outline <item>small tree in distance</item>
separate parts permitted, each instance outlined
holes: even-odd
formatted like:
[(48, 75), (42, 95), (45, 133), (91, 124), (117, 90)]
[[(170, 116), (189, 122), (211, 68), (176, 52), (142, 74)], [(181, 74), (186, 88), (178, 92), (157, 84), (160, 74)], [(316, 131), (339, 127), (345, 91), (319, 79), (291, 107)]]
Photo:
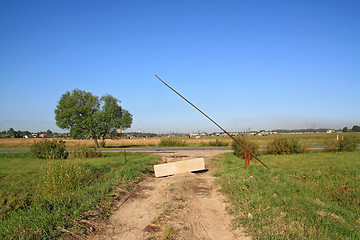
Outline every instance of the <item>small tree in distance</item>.
[(356, 125), (352, 127), (351, 131), (354, 132), (360, 132), (360, 127), (357, 125)]
[(119, 128), (123, 129), (130, 128), (132, 121), (132, 115), (117, 104), (121, 102), (114, 97), (107, 94), (100, 98), (91, 93), (75, 89), (72, 93), (68, 92), (63, 94), (55, 110), (55, 117), (57, 126), (61, 128), (70, 130), (70, 135), (75, 138), (92, 138), (97, 149), (99, 146), (98, 140), (102, 139), (104, 146), (105, 138), (109, 137), (112, 132)]

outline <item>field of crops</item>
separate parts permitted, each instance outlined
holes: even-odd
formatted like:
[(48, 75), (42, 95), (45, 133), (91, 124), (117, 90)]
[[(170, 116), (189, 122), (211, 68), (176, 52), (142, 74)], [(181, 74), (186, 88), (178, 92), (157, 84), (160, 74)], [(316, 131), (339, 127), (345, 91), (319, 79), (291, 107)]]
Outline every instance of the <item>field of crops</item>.
[[(305, 147), (314, 146), (323, 146), (330, 139), (335, 139), (338, 137), (353, 135), (360, 139), (360, 133), (340, 133), (342, 134), (333, 133), (329, 134), (325, 133), (315, 133), (311, 134), (277, 134), (265, 136), (249, 136), (249, 140), (256, 142), (261, 147), (265, 147), (271, 141), (281, 136), (287, 138), (297, 140)], [(163, 138), (137, 138), (129, 139), (122, 138), (118, 139), (106, 139), (106, 147), (114, 148), (117, 147), (125, 148), (130, 147), (154, 147), (158, 146)], [(215, 145), (216, 141), (220, 142), (222, 146), (230, 146), (232, 141), (228, 136), (223, 137), (207, 136), (196, 139), (195, 137), (190, 138), (188, 137), (175, 137), (176, 140), (184, 141), (187, 147), (203, 147)], [(13, 138), (11, 139), (0, 139), (0, 149), (17, 149), (28, 148), (35, 142), (43, 140), (41, 139), (19, 139)], [(74, 148), (85, 145), (90, 147), (94, 146), (93, 140), (87, 139), (89, 140), (63, 139), (65, 141), (67, 148)]]
[(260, 158), (269, 166), (268, 170), (254, 160), (249, 167), (244, 167), (244, 162), (230, 153), (223, 155), (214, 161), (219, 170), (216, 175), (222, 187), (222, 191), (226, 194), (231, 204), (229, 210), (236, 218), (236, 226), (243, 226), (255, 239), (360, 239), (360, 150), (352, 152), (331, 153), (311, 152), (306, 154), (284, 155), (264, 155)]

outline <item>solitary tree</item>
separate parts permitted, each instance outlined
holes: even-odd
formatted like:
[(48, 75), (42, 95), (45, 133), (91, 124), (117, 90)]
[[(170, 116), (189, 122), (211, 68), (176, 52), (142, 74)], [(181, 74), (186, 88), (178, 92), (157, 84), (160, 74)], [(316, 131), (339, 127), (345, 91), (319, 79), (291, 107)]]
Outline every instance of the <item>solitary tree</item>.
[(132, 122), (132, 115), (117, 104), (121, 102), (114, 97), (107, 94), (100, 98), (91, 93), (76, 89), (71, 92), (73, 93), (67, 92), (63, 94), (55, 110), (55, 115), (56, 123), (61, 129), (70, 129), (70, 135), (75, 138), (92, 138), (97, 149), (99, 146), (98, 140), (101, 139), (104, 143), (106, 138), (110, 136), (110, 134), (118, 129), (125, 129), (130, 127)]

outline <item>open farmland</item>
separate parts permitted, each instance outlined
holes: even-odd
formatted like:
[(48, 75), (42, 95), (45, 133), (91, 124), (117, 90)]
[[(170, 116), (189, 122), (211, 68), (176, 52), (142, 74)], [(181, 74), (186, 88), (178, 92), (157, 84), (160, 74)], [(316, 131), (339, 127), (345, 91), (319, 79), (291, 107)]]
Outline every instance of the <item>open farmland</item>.
[[(256, 142), (261, 147), (266, 147), (268, 143), (278, 137), (283, 137), (296, 140), (305, 147), (314, 146), (324, 146), (328, 140), (337, 138), (337, 134), (341, 139), (341, 136), (347, 136), (352, 135), (360, 139), (360, 133), (333, 133), (329, 134), (325, 133), (311, 133), (309, 134), (277, 134), (265, 136), (249, 136), (249, 140)], [(154, 138), (137, 138), (127, 139), (123, 138), (117, 139), (106, 139), (106, 147), (113, 148), (143, 147), (153, 147), (158, 146), (163, 138), (156, 137)], [(226, 145), (231, 146), (232, 140), (227, 136), (207, 136), (196, 139), (195, 137), (190, 138), (188, 137), (175, 137), (175, 139), (185, 142), (186, 146), (193, 147), (202, 147), (211, 146), (211, 143), (218, 141), (224, 146)], [(26, 139), (24, 138), (12, 138), (8, 139), (0, 139), (0, 149), (27, 149), (35, 142), (40, 141), (43, 139), (35, 138)], [(85, 140), (69, 139), (61, 139), (65, 141), (68, 148), (75, 148), (81, 146), (86, 146), (93, 147), (93, 140), (89, 139)]]
[[(61, 193), (52, 194), (44, 187), (44, 176), (48, 169), (59, 169), (60, 164), (69, 160), (42, 160), (29, 158), (27, 153), (12, 153), (0, 154), (0, 199), (1, 207), (0, 238), (56, 238), (65, 234), (74, 238), (95, 233), (94, 239), (107, 239), (114, 236), (144, 236), (155, 239), (207, 239), (206, 236), (219, 236), (214, 239), (335, 239), (358, 239), (360, 223), (360, 178), (360, 151), (335, 153), (314, 152), (294, 155), (262, 155), (260, 159), (268, 165), (269, 169), (252, 160), (250, 166), (244, 167), (244, 160), (237, 159), (229, 150), (158, 151), (164, 163), (197, 157), (205, 157), (209, 171), (204, 173), (179, 175), (162, 178), (154, 178), (149, 176), (139, 184), (142, 174), (152, 172), (152, 165), (159, 161), (159, 157), (145, 154), (128, 153), (128, 168), (124, 167), (123, 153), (105, 153), (105, 157), (75, 161), (76, 176), (84, 176), (76, 187)], [(104, 215), (109, 216), (109, 224), (104, 225), (97, 220)], [(233, 218), (235, 230), (230, 227), (231, 219), (225, 212), (226, 205)], [(225, 199), (219, 194), (220, 185), (229, 205), (223, 204)], [(119, 201), (116, 210), (110, 214), (113, 204)], [(147, 239), (134, 237), (121, 239)], [(125, 203), (120, 199), (128, 199)]]

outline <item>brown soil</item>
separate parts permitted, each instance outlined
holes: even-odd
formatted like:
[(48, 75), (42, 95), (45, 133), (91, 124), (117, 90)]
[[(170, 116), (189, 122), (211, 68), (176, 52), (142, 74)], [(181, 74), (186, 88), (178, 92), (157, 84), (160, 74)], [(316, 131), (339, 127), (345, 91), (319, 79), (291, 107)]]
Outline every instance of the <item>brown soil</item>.
[(156, 153), (162, 157), (162, 162), (170, 162), (189, 159), (199, 157), (203, 157), (209, 171), (198, 173), (190, 173), (182, 174), (161, 178), (149, 178), (139, 184), (137, 191), (126, 198), (126, 200), (118, 203), (117, 208), (102, 231), (97, 235), (89, 237), (94, 240), (105, 239), (217, 239), (252, 239), (245, 234), (243, 229), (233, 230), (230, 217), (225, 210), (226, 206), (225, 199), (218, 191), (219, 187), (215, 182), (209, 160), (215, 156), (226, 151), (222, 150), (213, 150), (203, 151), (198, 150), (196, 151), (176, 151)]

